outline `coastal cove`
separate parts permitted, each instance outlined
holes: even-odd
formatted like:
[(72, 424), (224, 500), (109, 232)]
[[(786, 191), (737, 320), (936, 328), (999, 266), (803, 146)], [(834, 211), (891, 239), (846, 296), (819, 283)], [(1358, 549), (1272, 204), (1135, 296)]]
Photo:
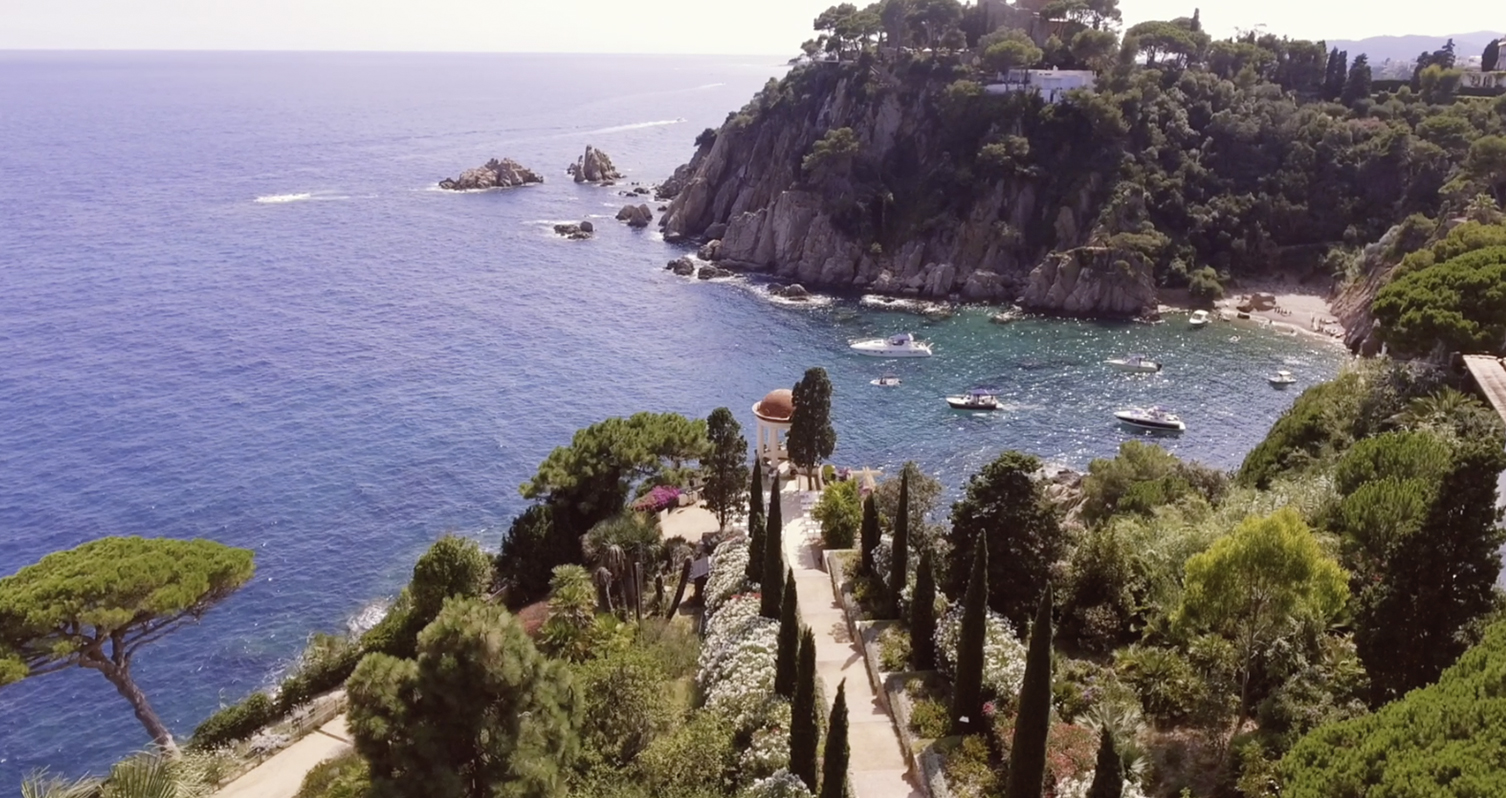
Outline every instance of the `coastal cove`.
[[(1004, 447), (1028, 450), (1055, 464), (1081, 468), (1132, 436), (1110, 417), (1122, 405), (1161, 404), (1182, 414), (1189, 432), (1159, 441), (1178, 456), (1232, 469), (1298, 393), (1268, 387), (1264, 375), (1287, 368), (1306, 386), (1334, 375), (1348, 354), (1322, 342), (1224, 323), (1193, 332), (1177, 314), (1161, 325), (1032, 319), (996, 326), (981, 307), (941, 320), (865, 307), (850, 297), (809, 307), (771, 303), (758, 282), (683, 279), (662, 267), (689, 250), (612, 220), (632, 182), (658, 182), (692, 154), (694, 139), (785, 69), (778, 57), (3, 53), (0, 60), (4, 176), (0, 184), (0, 419), (0, 574), (104, 534), (208, 538), (257, 551), (256, 580), (202, 622), (153, 647), (136, 666), (143, 687), (174, 732), (185, 733), (217, 707), (275, 680), (314, 631), (340, 631), (405, 582), (414, 558), (447, 530), (493, 546), (524, 502), (516, 490), (548, 452), (590, 422), (647, 409), (699, 416), (725, 404), (750, 428), (750, 403), (819, 364), (832, 374), (838, 464), (893, 469), (912, 458), (952, 490)], [(97, 770), (147, 742), (107, 683), (74, 671), (10, 686), (0, 696), (0, 785), (43, 765), (70, 775)], [(439, 178), (507, 156), (544, 175), (545, 184), (504, 191), (450, 194), (433, 188)], [(908, 330), (936, 345), (931, 360), (890, 364), (849, 353), (847, 340)], [(628, 181), (613, 188), (574, 184), (564, 170), (590, 144), (608, 151)], [(1006, 410), (983, 417), (949, 410), (940, 397), (981, 384), (997, 386)], [(1140, 351), (1166, 364), (1158, 376), (1118, 375), (1100, 361)], [(594, 239), (565, 241), (553, 224), (593, 220)], [(904, 379), (896, 389), (867, 384), (888, 367)], [(107, 171), (75, 169), (81, 153)]]

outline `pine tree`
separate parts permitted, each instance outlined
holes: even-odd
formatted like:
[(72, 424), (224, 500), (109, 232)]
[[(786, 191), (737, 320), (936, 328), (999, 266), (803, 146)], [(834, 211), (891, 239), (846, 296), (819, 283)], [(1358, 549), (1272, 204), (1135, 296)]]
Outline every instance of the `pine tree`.
[(1101, 738), (1094, 777), (1088, 792), (1085, 798), (1121, 798), (1123, 787), (1123, 763), (1116, 749), (1111, 731), (1105, 727), (1101, 732)]
[(787, 437), (787, 444), (790, 460), (797, 468), (809, 474), (815, 474), (822, 461), (831, 455), (836, 442), (836, 434), (830, 422), (830, 407), (832, 386), (826, 371), (818, 366), (808, 369), (792, 391), (793, 412)]
[(850, 754), (848, 736), (848, 714), (845, 697), (845, 677), (839, 685), (829, 719), (823, 756), (821, 789), (817, 798), (843, 798)]
[(862, 520), (860, 530), (860, 539), (861, 553), (860, 574), (871, 577), (874, 573), (874, 551), (879, 544), (881, 536), (876, 506), (873, 495), (871, 494), (864, 499)]
[(1051, 622), (1052, 594), (1048, 585), (1037, 612), (1029, 643), (1026, 667), (1019, 700), (1019, 707), (1010, 754), (1009, 778), (1005, 798), (1037, 798), (1041, 795), (1044, 772), (1052, 695), (1051, 672), (1052, 628)]
[(807, 628), (802, 631), (799, 650), (799, 665), (795, 692), (792, 704), (792, 716), (789, 739), (790, 743), (790, 772), (797, 776), (813, 791), (817, 785), (817, 759), (818, 735), (815, 699), (815, 643), (811, 630)]
[(910, 612), (909, 625), (913, 664), (917, 670), (931, 670), (935, 668), (935, 649), (934, 636), (936, 627), (935, 602), (935, 585), (931, 550), (927, 548), (921, 553), (916, 586)]
[(780, 503), (779, 478), (777, 472), (773, 477), (763, 545), (763, 567), (760, 581), (761, 593), (761, 616), (776, 620), (780, 613), (785, 567), (782, 555), (782, 512)]
[(741, 432), (741, 428), (730, 410), (719, 406), (707, 418), (706, 433), (711, 450), (700, 458), (701, 470), (704, 477), (703, 497), (707, 506), (717, 517), (721, 529), (725, 529), (742, 500), (748, 475), (745, 463), (747, 443)]
[(891, 569), (888, 586), (889, 617), (898, 619), (900, 597), (907, 582), (909, 537), (909, 471), (903, 471), (901, 477), (901, 485), (894, 527), (891, 556)]
[(752, 471), (749, 499), (748, 531), (749, 537), (749, 557), (745, 572), (747, 579), (761, 583), (764, 564), (763, 559), (765, 527), (764, 495), (762, 488), (762, 465), (756, 456)]
[(775, 693), (786, 698), (793, 698), (796, 689), (798, 652), (800, 643), (800, 630), (798, 621), (796, 589), (793, 579), (792, 571), (787, 571), (782, 600), (776, 660), (776, 674), (774, 684)]
[(953, 694), (952, 719), (953, 734), (963, 734), (983, 730), (981, 690), (987, 613), (988, 576), (988, 554), (986, 537), (980, 535), (976, 544), (974, 561), (965, 598), (959, 641)]

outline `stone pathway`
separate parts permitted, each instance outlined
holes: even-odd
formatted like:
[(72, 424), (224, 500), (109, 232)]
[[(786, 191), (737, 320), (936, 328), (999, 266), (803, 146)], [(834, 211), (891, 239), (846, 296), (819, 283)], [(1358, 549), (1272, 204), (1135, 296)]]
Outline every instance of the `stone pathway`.
[(294, 798), (308, 772), (321, 763), (343, 753), (352, 747), (343, 714), (304, 737), (216, 792), (213, 798)]
[(830, 575), (822, 569), (819, 527), (809, 515), (815, 493), (796, 491), (791, 486), (781, 492), (782, 518), (787, 519), (782, 534), (785, 556), (793, 572), (803, 621), (812, 629), (816, 645), (817, 674), (822, 682), (827, 703), (822, 711), (828, 714), (839, 683), (846, 679), (846, 698), (849, 710), (849, 777), (854, 798), (924, 798), (924, 794), (914, 785), (890, 713), (879, 703), (864, 663), (861, 647), (853, 641), (844, 613), (835, 596)]

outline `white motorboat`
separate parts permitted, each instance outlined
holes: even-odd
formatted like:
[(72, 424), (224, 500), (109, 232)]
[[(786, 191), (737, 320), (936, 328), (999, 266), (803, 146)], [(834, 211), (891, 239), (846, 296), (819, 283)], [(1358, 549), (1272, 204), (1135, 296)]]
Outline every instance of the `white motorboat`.
[(1197, 310), (1192, 313), (1189, 321), (1189, 325), (1194, 328), (1200, 328), (1209, 324), (1211, 320), (1210, 314), (1205, 310)]
[(891, 373), (886, 373), (878, 378), (870, 381), (871, 385), (882, 387), (891, 387), (900, 385), (901, 381), (899, 377)]
[(1278, 387), (1283, 387), (1295, 383), (1296, 379), (1289, 370), (1279, 370), (1268, 377), (1268, 382), (1272, 385)]
[(1134, 427), (1156, 431), (1171, 432), (1179, 432), (1185, 430), (1186, 424), (1176, 415), (1158, 406), (1148, 408), (1131, 408), (1114, 413), (1116, 419), (1123, 423)]
[(917, 340), (911, 333), (902, 333), (890, 337), (855, 341), (850, 344), (850, 348), (860, 354), (879, 357), (928, 357), (932, 355), (931, 344)]
[(1161, 371), (1162, 365), (1141, 354), (1133, 354), (1122, 358), (1109, 359), (1103, 362), (1120, 371), (1139, 373), (1152, 373)]
[(1002, 408), (994, 388), (975, 388), (964, 394), (944, 397), (950, 408), (961, 410), (994, 411)]

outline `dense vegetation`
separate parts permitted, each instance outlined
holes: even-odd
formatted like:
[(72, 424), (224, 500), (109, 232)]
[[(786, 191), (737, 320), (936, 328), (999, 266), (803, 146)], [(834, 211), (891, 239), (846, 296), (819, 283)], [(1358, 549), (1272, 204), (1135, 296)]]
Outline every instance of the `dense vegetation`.
[[(1341, 271), (1343, 258), (1415, 213), (1442, 220), (1463, 214), (1481, 196), (1497, 203), (1506, 198), (1506, 97), (1463, 96), (1452, 50), (1423, 53), (1407, 85), (1374, 88), (1369, 62), (1326, 47), (1325, 43), (1254, 32), (1215, 42), (1196, 17), (1146, 22), (1118, 31), (1118, 0), (1072, 0), (1023, 4), (1003, 12), (941, 0), (883, 0), (867, 7), (833, 5), (814, 22), (821, 35), (805, 48), (839, 60), (797, 68), (728, 120), (730, 129), (797, 127), (813, 117), (839, 89), (875, 110), (891, 99), (917, 118), (915, 142), (876, 153), (867, 146), (871, 130), (832, 128), (796, 157), (805, 186), (822, 193), (842, 231), (875, 252), (892, 252), (908, 241), (962, 224), (989, 196), (1026, 197), (1027, 219), (1010, 202), (994, 221), (994, 241), (1023, 263), (1035, 263), (1047, 251), (1093, 242), (1150, 259), (1162, 285), (1190, 285), (1203, 300), (1218, 296), (1226, 279), (1294, 269), (1305, 275)], [(1001, 71), (1033, 67), (1095, 70), (1097, 84), (1052, 103), (1029, 93), (987, 93)]]

